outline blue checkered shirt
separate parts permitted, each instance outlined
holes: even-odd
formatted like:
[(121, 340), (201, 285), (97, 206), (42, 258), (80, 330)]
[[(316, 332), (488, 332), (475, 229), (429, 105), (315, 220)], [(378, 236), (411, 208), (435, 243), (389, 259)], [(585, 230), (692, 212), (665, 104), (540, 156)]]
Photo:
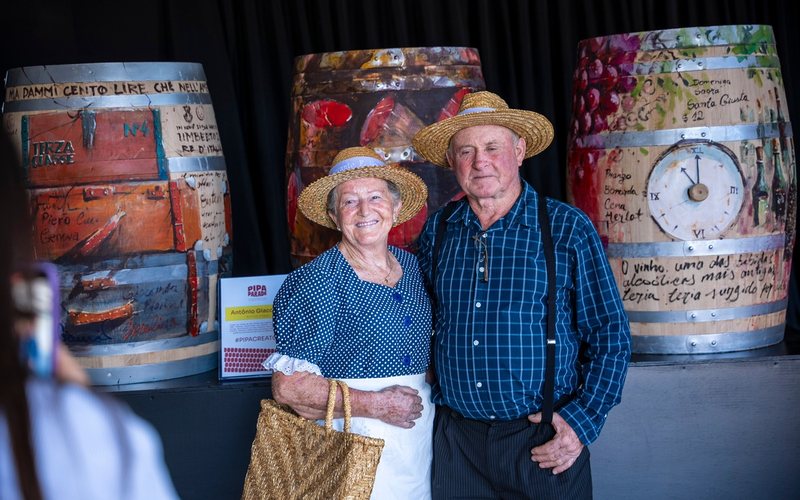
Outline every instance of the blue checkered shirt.
[[(523, 192), (508, 214), (483, 231), (479, 221), (466, 202), (462, 201), (448, 219), (440, 247), (434, 292), (437, 305), (435, 321), (435, 363), (438, 381), (433, 388), (434, 402), (449, 406), (468, 418), (484, 420), (511, 420), (540, 411), (543, 401), (546, 338), (547, 284), (545, 261), (537, 209), (538, 194), (523, 180)], [(555, 249), (557, 286), (555, 402), (566, 396), (570, 400), (557, 411), (570, 425), (584, 444), (592, 443), (597, 437), (610, 409), (619, 402), (630, 356), (630, 330), (617, 287), (598, 235), (588, 218), (579, 209), (549, 198), (547, 203)], [(432, 247), (442, 210), (438, 210), (428, 221), (419, 240), (420, 264), (430, 284)], [(578, 356), (582, 341), (588, 344), (585, 354), (589, 361), (582, 367)], [(484, 267), (488, 264), (488, 281), (484, 281)]]

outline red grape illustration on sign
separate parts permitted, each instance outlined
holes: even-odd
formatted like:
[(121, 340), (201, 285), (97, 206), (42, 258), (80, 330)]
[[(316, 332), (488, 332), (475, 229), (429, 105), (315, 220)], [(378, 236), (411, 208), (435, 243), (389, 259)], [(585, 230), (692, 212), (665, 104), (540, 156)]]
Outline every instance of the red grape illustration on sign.
[(620, 106), (633, 107), (633, 97), (619, 97), (632, 92), (638, 80), (632, 75), (633, 63), (641, 42), (637, 36), (629, 35), (593, 38), (580, 45), (578, 65), (574, 75), (573, 102), (573, 118), (570, 137), (571, 148), (568, 158), (570, 178), (574, 203), (596, 221), (601, 208), (599, 204), (599, 185), (595, 174), (599, 159), (605, 154), (603, 142), (591, 136), (609, 130), (624, 131), (626, 126), (624, 118), (609, 125), (607, 117), (617, 112)]

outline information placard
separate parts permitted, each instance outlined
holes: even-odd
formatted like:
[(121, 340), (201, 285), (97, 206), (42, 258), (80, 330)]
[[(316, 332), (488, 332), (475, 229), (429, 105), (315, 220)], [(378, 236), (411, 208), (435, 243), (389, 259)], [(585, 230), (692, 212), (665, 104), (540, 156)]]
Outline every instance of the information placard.
[(253, 277), (225, 278), (220, 280), (221, 347), (219, 379), (262, 376), (271, 374), (261, 364), (275, 349), (275, 339), (272, 320), (272, 308), (274, 297), (287, 275), (266, 275)]

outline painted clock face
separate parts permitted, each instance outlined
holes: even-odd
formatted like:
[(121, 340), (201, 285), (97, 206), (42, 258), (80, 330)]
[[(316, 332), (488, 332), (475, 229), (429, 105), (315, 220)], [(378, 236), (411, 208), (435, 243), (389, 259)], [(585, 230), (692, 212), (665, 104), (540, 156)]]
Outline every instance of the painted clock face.
[(711, 141), (688, 140), (678, 142), (662, 154), (652, 168), (648, 182), (648, 204), (651, 215), (658, 225), (668, 234), (678, 240), (717, 239), (736, 219), (742, 207), (744, 196), (744, 180), (735, 155), (725, 146)]

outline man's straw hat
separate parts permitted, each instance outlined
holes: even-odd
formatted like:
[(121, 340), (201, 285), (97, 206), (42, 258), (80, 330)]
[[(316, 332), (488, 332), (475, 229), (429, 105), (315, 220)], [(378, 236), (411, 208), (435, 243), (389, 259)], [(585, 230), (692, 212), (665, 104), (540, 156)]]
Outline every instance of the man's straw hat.
[(453, 135), (465, 128), (481, 125), (499, 125), (514, 131), (526, 141), (526, 149), (525, 158), (529, 158), (541, 152), (549, 146), (554, 136), (553, 126), (547, 118), (535, 112), (524, 110), (510, 109), (505, 101), (496, 94), (486, 91), (466, 94), (456, 115), (423, 128), (413, 137), (413, 146), (419, 154), (432, 163), (444, 167), (448, 167), (446, 153)]
[(351, 147), (342, 150), (337, 154), (327, 176), (321, 178), (308, 185), (302, 192), (298, 201), (299, 208), (307, 218), (323, 226), (333, 229), (337, 229), (327, 212), (327, 200), (329, 192), (341, 183), (358, 178), (378, 178), (393, 182), (401, 193), (402, 206), (394, 226), (410, 220), (425, 204), (427, 197), (427, 187), (420, 177), (398, 166), (386, 164), (374, 150), (364, 147)]

